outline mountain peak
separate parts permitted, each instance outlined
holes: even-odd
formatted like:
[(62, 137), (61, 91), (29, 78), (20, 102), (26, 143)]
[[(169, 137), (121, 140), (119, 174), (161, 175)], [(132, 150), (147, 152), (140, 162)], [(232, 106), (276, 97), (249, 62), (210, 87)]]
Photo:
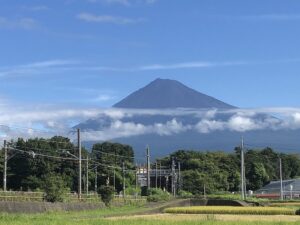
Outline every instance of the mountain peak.
[(206, 95), (188, 87), (178, 81), (169, 79), (164, 79), (158, 78), (153, 81), (144, 87), (136, 91), (114, 105), (113, 107), (122, 108), (129, 108), (152, 109), (181, 108), (197, 108), (208, 109), (210, 108), (225, 109), (236, 108), (229, 104), (223, 102), (210, 96)]

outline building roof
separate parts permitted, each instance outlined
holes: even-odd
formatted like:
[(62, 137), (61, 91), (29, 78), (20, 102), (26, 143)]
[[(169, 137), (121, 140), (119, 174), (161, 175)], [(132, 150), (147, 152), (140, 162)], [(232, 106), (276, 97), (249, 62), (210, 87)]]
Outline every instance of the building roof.
[[(256, 191), (257, 194), (267, 194), (276, 193), (280, 193), (280, 181), (271, 181), (269, 184)], [(300, 179), (292, 179), (290, 180), (283, 180), (283, 192), (289, 192), (291, 191), (300, 193)]]

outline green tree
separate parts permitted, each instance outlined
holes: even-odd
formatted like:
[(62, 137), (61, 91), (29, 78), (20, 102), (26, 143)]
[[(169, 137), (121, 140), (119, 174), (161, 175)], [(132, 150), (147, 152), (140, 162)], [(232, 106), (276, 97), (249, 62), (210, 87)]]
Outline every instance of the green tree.
[(66, 184), (61, 176), (50, 174), (45, 177), (44, 188), (45, 194), (44, 199), (49, 202), (63, 202), (64, 200), (64, 198), (67, 192)]
[(115, 190), (114, 191), (114, 187), (110, 186), (108, 186), (102, 185), (99, 189), (99, 191), (98, 191), (101, 197), (101, 199), (104, 203), (106, 206), (110, 206), (110, 204), (113, 199)]

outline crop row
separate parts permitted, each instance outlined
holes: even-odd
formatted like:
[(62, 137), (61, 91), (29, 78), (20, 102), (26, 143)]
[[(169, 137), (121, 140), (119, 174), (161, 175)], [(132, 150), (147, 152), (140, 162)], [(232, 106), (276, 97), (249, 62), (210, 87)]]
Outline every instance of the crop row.
[(186, 214), (230, 214), (249, 215), (295, 215), (295, 210), (287, 208), (264, 207), (241, 207), (221, 206), (197, 206), (193, 207), (180, 207), (168, 208), (164, 210), (165, 213)]

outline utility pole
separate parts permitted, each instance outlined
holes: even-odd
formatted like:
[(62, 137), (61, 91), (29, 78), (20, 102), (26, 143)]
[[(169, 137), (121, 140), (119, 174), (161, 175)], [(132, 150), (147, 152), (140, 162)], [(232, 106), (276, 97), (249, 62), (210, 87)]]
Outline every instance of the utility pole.
[(178, 162), (178, 191), (181, 190), (181, 184), (182, 186), (181, 181), (181, 164), (182, 163)]
[(172, 193), (174, 197), (176, 196), (176, 192), (175, 181), (175, 161), (173, 157), (172, 160), (172, 169), (171, 167), (172, 174), (172, 178), (171, 185)]
[(125, 198), (126, 187), (125, 182), (125, 162), (123, 161), (122, 165), (123, 179), (123, 198)]
[(282, 168), (282, 160), (280, 156), (279, 160), (279, 164), (280, 174), (280, 198), (283, 202), (284, 199), (283, 188), (283, 183)]
[(5, 193), (7, 190), (7, 163), (8, 159), (7, 154), (7, 142), (8, 141), (4, 140), (4, 166), (3, 181), (3, 189)]
[(115, 152), (114, 157), (114, 164), (113, 173), (113, 177), (114, 191), (116, 190), (116, 148), (114, 148), (114, 154)]
[(244, 178), (245, 178), (244, 167), (244, 140), (242, 136), (241, 147), (241, 196), (242, 200), (245, 200), (245, 192), (244, 187), (245, 189), (244, 181), (245, 183)]
[(89, 158), (87, 155), (86, 164), (86, 194), (88, 198), (89, 190), (89, 176), (88, 178), (89, 174), (88, 172), (89, 166)]
[(77, 129), (77, 133), (78, 139), (77, 137), (78, 145), (78, 168), (79, 166), (78, 173), (79, 173), (78, 178), (78, 197), (80, 201), (81, 199), (81, 186), (82, 188), (81, 183), (82, 179), (81, 177), (82, 173), (81, 168), (81, 144), (80, 129)]
[(158, 165), (156, 161), (155, 166), (155, 186), (157, 190), (158, 187)]
[(95, 193), (97, 193), (97, 191), (98, 187), (96, 186), (98, 186), (97, 183), (98, 178), (96, 177), (98, 177), (97, 166), (95, 168)]
[(138, 170), (138, 165), (136, 164), (135, 178), (135, 188), (137, 192), (138, 180), (138, 174), (139, 168)]
[(148, 145), (147, 148), (147, 189), (149, 190), (151, 187), (150, 172), (150, 150)]
[(159, 187), (162, 188), (162, 177), (161, 174), (162, 176), (161, 171), (161, 163), (159, 163)]

